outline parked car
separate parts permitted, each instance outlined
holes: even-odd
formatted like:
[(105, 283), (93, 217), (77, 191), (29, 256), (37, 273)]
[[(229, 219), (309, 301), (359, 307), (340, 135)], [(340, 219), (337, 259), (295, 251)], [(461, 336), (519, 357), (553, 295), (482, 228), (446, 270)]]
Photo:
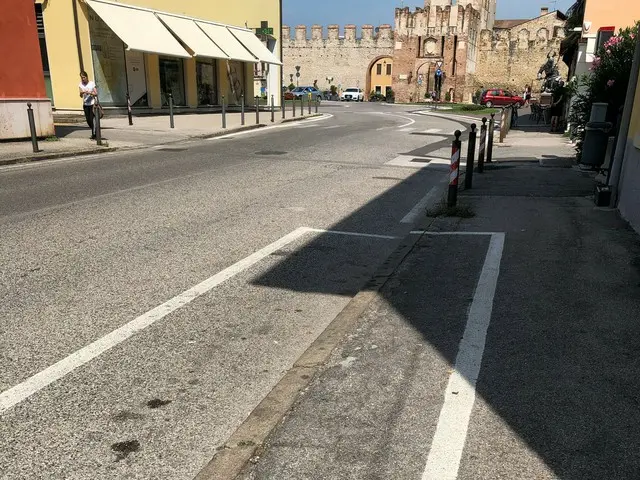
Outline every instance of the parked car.
[(298, 98), (290, 91), (286, 91), (284, 94), (284, 99), (287, 100), (294, 100), (292, 99)]
[(317, 99), (322, 100), (323, 98), (322, 92), (321, 92), (316, 88), (312, 86), (298, 86), (290, 92), (294, 98), (307, 97), (311, 94), (312, 101)]
[(515, 103), (519, 103), (522, 107), (526, 101), (519, 95), (514, 95), (509, 91), (501, 89), (490, 89), (482, 92), (480, 104), (489, 108), (496, 106), (506, 106)]
[(364, 102), (364, 93), (361, 89), (357, 88), (348, 88), (343, 91), (340, 97), (340, 101), (353, 101)]

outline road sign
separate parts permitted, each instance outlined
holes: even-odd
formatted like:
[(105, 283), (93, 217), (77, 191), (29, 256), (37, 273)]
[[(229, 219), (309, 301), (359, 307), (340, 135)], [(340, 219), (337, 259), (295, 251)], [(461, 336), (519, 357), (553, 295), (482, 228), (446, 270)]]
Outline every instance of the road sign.
[(437, 61), (436, 64), (437, 68), (440, 69), (441, 69), (441, 68), (443, 65), (443, 61)]

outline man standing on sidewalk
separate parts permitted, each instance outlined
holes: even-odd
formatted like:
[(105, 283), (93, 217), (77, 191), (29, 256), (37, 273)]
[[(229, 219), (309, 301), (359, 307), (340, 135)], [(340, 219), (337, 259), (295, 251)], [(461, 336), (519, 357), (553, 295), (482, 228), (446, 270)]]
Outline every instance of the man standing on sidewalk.
[(89, 81), (88, 75), (84, 70), (80, 74), (81, 80), (79, 87), (79, 93), (81, 98), (83, 98), (83, 109), (87, 123), (91, 130), (91, 139), (95, 139), (96, 135), (94, 121), (94, 116), (93, 107), (96, 101), (97, 93), (96, 85), (93, 81)]

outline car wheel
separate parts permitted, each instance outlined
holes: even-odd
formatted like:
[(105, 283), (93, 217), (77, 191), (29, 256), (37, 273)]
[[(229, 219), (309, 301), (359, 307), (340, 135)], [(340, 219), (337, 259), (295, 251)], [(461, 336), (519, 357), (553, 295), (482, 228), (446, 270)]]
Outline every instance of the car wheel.
[(486, 108), (491, 108), (493, 107), (493, 103), (491, 101), (487, 101), (485, 104)]

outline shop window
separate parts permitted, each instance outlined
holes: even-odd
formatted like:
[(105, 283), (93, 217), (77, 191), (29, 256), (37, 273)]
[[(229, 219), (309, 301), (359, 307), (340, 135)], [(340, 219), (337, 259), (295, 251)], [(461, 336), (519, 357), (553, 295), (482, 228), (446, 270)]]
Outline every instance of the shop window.
[(97, 87), (99, 101), (106, 106), (126, 106), (126, 97), (127, 87), (125, 53), (124, 44), (102, 19), (94, 13), (89, 14), (89, 25), (91, 41), (91, 49), (95, 83)]
[(226, 64), (227, 90), (226, 95), (226, 103), (238, 105), (241, 101), (241, 97), (244, 93), (245, 85), (245, 64), (238, 61), (227, 61)]
[(174, 105), (181, 106), (186, 106), (186, 101), (184, 75), (184, 67), (182, 59), (167, 57), (159, 57), (160, 82), (162, 106), (169, 106), (169, 94), (172, 94)]
[(214, 60), (208, 62), (196, 61), (196, 74), (198, 98), (198, 106), (217, 105), (218, 103), (218, 87), (216, 65)]

